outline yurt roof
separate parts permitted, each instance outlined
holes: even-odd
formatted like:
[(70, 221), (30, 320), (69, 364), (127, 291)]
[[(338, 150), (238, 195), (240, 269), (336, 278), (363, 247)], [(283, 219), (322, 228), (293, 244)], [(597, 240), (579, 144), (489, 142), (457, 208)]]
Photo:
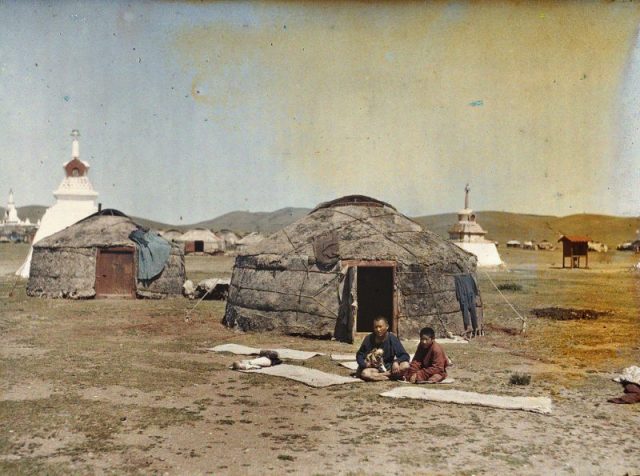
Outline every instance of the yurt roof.
[[(434, 233), (423, 229), (420, 225), (397, 211), (394, 207), (369, 197), (349, 196), (322, 204), (304, 217), (242, 251), (243, 256), (266, 255), (277, 255), (281, 257), (314, 256), (314, 242), (331, 234), (337, 242), (340, 259), (373, 260), (391, 260), (412, 263), (418, 262), (424, 264), (440, 262), (448, 256), (455, 255), (465, 259), (474, 259), (473, 255), (465, 251)], [(351, 202), (351, 197), (358, 197), (359, 202)]]
[(309, 213), (313, 213), (320, 209), (344, 206), (348, 205), (353, 206), (380, 207), (386, 207), (396, 211), (395, 207), (387, 203), (371, 197), (362, 195), (348, 195), (333, 200), (321, 203)]
[(219, 242), (223, 240), (215, 235), (212, 231), (202, 228), (196, 228), (187, 231), (180, 237), (180, 241), (192, 241), (215, 242)]
[(258, 232), (252, 232), (239, 240), (238, 240), (237, 244), (244, 245), (250, 245), (258, 243), (265, 239), (265, 236)]
[(159, 234), (164, 237), (167, 237), (174, 238), (182, 236), (183, 233), (179, 230), (175, 229), (166, 229), (168, 230), (161, 231)]
[(130, 233), (140, 227), (127, 216), (116, 210), (108, 209), (96, 213), (64, 229), (37, 242), (33, 247), (42, 248), (64, 248), (69, 247), (73, 248), (115, 246), (131, 246), (135, 243), (128, 238)]

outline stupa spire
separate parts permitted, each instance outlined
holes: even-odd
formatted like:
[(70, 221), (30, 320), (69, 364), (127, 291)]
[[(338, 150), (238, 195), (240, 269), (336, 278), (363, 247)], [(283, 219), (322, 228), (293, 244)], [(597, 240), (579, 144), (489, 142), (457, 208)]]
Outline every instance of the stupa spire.
[(80, 135), (79, 130), (75, 129), (73, 129), (70, 135), (73, 139), (72, 140), (72, 159), (77, 158), (78, 160), (80, 156), (79, 151), (79, 142), (78, 138)]
[(464, 207), (465, 209), (469, 209), (469, 193), (471, 189), (470, 188), (469, 184), (467, 183), (465, 187), (465, 200)]

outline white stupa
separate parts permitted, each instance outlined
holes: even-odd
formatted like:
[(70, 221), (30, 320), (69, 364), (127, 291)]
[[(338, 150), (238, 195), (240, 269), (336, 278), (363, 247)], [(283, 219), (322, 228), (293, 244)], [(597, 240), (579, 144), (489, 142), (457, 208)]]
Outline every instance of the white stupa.
[(4, 216), (4, 220), (0, 223), (1, 225), (14, 226), (24, 225), (25, 223), (19, 219), (16, 208), (12, 189), (10, 189), (7, 206)]
[[(32, 244), (65, 228), (98, 211), (97, 202), (98, 193), (94, 190), (87, 176), (89, 164), (80, 160), (78, 136), (80, 131), (74, 129), (71, 134), (72, 138), (72, 159), (64, 164), (65, 176), (58, 188), (53, 192), (56, 202), (46, 210), (41, 220), (39, 228), (33, 240)], [(23, 264), (16, 273), (25, 278), (29, 277), (32, 252), (32, 248)]]
[(493, 267), (500, 266), (504, 264), (500, 257), (494, 242), (485, 239), (486, 231), (476, 222), (476, 216), (469, 207), (469, 194), (470, 188), (468, 183), (465, 188), (465, 204), (464, 209), (458, 212), (458, 221), (449, 231), (450, 240), (459, 247), (473, 254), (477, 257), (477, 262), (479, 267)]

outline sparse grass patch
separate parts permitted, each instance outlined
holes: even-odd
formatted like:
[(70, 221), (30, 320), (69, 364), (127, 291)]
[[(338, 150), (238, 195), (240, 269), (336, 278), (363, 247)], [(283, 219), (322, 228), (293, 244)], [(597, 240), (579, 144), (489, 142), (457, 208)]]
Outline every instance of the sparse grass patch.
[(507, 282), (505, 283), (501, 283), (497, 285), (497, 288), (502, 291), (506, 290), (509, 291), (522, 291), (524, 287), (520, 284), (512, 282)]
[(530, 384), (531, 380), (531, 376), (530, 374), (515, 372), (510, 375), (509, 379), (509, 383), (512, 385), (521, 385), (525, 386)]

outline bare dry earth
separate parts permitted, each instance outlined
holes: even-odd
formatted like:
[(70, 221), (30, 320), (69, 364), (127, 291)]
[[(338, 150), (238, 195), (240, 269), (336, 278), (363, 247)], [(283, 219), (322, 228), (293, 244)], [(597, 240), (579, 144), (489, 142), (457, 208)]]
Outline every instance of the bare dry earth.
[[(229, 341), (263, 348), (280, 347), (343, 353), (356, 351), (353, 345), (275, 335), (236, 334), (219, 324), (225, 306), (219, 302), (204, 302), (193, 310), (188, 324), (183, 317), (196, 303), (182, 298), (157, 301), (98, 300), (76, 301), (27, 299), (22, 282), (9, 275), (0, 277), (0, 474), (103, 474), (108, 473), (217, 474), (626, 474), (637, 474), (640, 461), (640, 406), (607, 404), (606, 399), (621, 394), (621, 387), (610, 380), (622, 367), (640, 363), (640, 276), (628, 271), (635, 258), (627, 253), (592, 257), (593, 270), (557, 270), (558, 254), (502, 249), (510, 269), (480, 275), (489, 334), (466, 345), (450, 345), (445, 348), (455, 363), (451, 373), (457, 382), (449, 388), (507, 395), (551, 396), (555, 407), (552, 415), (382, 398), (377, 395), (399, 383), (347, 385), (317, 390), (285, 379), (234, 372), (227, 368), (236, 356), (204, 352), (205, 348)], [(572, 306), (614, 311), (613, 315), (590, 321), (550, 321), (531, 317), (529, 310), (545, 306)], [(189, 258), (187, 265), (191, 277), (228, 274), (231, 261), (224, 258)], [(520, 283), (522, 291), (503, 291), (516, 308), (530, 318), (527, 336), (516, 335), (520, 324), (488, 279), (497, 283)], [(26, 250), (0, 246), (0, 270), (16, 269)], [(343, 375), (350, 373), (324, 355), (307, 361), (304, 365)], [(515, 370), (533, 375), (530, 386), (510, 386), (509, 377)]]

